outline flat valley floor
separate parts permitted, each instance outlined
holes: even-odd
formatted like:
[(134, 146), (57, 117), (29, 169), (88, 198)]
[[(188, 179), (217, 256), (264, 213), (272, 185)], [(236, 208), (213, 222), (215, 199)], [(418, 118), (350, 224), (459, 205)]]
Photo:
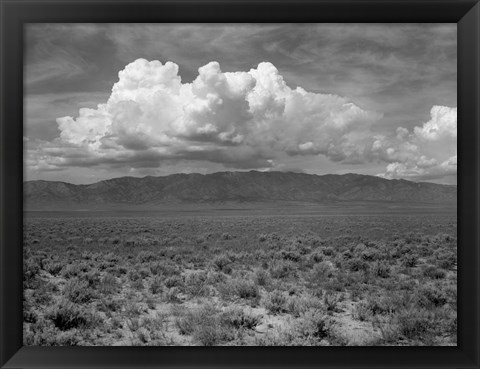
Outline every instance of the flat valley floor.
[(24, 345), (125, 345), (208, 345), (303, 346), (354, 345), (433, 346), (456, 345), (457, 323), (457, 224), (456, 209), (388, 204), (377, 205), (353, 204), (347, 206), (322, 206), (260, 207), (248, 206), (172, 207), (163, 211), (111, 212), (25, 212), (24, 241)]

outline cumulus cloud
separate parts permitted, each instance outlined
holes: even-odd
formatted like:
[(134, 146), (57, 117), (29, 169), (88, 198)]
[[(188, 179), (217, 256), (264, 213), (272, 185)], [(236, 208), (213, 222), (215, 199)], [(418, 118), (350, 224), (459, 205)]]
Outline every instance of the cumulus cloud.
[(51, 141), (39, 144), (30, 150), (30, 163), (35, 169), (47, 168), (51, 170), (62, 167), (112, 165), (140, 168), (160, 166), (164, 160), (205, 160), (223, 164), (229, 168), (267, 168), (275, 165), (275, 159), (281, 152), (290, 155), (323, 155), (337, 162), (352, 162), (364, 156), (366, 133), (370, 125), (382, 117), (379, 113), (364, 110), (345, 98), (335, 95), (308, 92), (299, 87), (293, 89), (288, 86), (276, 67), (272, 63), (264, 62), (247, 72), (222, 72), (219, 63), (211, 62), (199, 68), (197, 77), (190, 83), (182, 83), (176, 63), (138, 59), (119, 72), (119, 80), (114, 85), (106, 103), (98, 105), (96, 109), (80, 108), (77, 117), (66, 116), (57, 119), (60, 136)]
[(375, 136), (371, 152), (372, 156), (388, 163), (385, 172), (379, 175), (388, 178), (403, 178), (416, 180), (420, 179), (424, 180), (437, 179), (457, 174), (457, 108), (453, 108), (441, 106), (432, 106), (430, 113), (430, 120), (414, 128), (412, 132), (402, 127), (397, 128), (395, 137)]
[(178, 161), (185, 163), (206, 162), (215, 163), (226, 168), (267, 170), (284, 168), (281, 158), (287, 156), (300, 158), (321, 156), (340, 164), (383, 163), (386, 170), (378, 175), (386, 178), (433, 179), (456, 174), (457, 108), (433, 106), (430, 112), (430, 120), (410, 130), (400, 126), (390, 133), (375, 134), (376, 124), (382, 117), (380, 113), (365, 110), (339, 95), (308, 92), (300, 87), (290, 88), (277, 68), (269, 62), (264, 62), (249, 71), (223, 72), (217, 62), (211, 62), (199, 68), (197, 77), (190, 83), (182, 83), (178, 65), (174, 63), (137, 59), (120, 71), (107, 101), (94, 108), (81, 108), (76, 117), (66, 116), (57, 119), (59, 136), (49, 141), (32, 140), (27, 143), (27, 164), (29, 169), (40, 171), (52, 171), (75, 167), (94, 167), (136, 169), (155, 168)]

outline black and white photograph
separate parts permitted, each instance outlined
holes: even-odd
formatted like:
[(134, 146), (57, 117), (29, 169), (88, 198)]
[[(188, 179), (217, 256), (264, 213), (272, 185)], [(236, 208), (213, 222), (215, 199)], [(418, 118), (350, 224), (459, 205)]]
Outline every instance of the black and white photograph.
[(29, 23), (24, 26), (23, 135), (23, 345), (28, 346), (457, 346), (457, 23), (428, 23)]

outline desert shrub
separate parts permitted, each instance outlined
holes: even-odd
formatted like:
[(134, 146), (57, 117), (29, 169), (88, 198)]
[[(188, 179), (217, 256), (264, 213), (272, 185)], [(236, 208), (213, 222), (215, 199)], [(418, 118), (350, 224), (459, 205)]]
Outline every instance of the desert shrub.
[(402, 291), (408, 291), (412, 292), (413, 291), (417, 288), (417, 284), (415, 279), (402, 279), (398, 282), (397, 286), (397, 290)]
[(183, 264), (187, 259), (187, 255), (191, 253), (188, 252), (183, 253), (179, 254), (172, 256), (171, 255), (171, 260), (177, 265), (183, 265)]
[(404, 236), (404, 240), (407, 245), (414, 244), (418, 244), (422, 242), (422, 237), (421, 235), (417, 233), (409, 232)]
[(445, 258), (447, 259), (442, 259), (438, 260), (437, 264), (440, 268), (445, 269), (451, 269), (456, 263), (456, 261), (453, 261), (453, 258)]
[(368, 296), (366, 304), (372, 315), (385, 314), (394, 314), (400, 309), (409, 305), (408, 303), (408, 299), (404, 299), (403, 296), (397, 295), (399, 294), (389, 293), (391, 294), (373, 295)]
[(87, 303), (93, 300), (96, 296), (95, 292), (90, 288), (88, 282), (74, 278), (67, 281), (63, 291), (63, 295), (70, 301), (78, 304)]
[(426, 337), (434, 327), (434, 323), (431, 314), (424, 310), (413, 309), (402, 311), (397, 317), (398, 325), (400, 333), (404, 336), (409, 339), (425, 339)]
[(364, 301), (362, 301), (355, 305), (355, 306), (353, 310), (353, 318), (358, 320), (361, 321), (365, 321), (369, 319), (372, 315), (372, 311), (368, 303)]
[(131, 288), (132, 288), (138, 291), (142, 291), (145, 287), (143, 281), (140, 279), (138, 279), (130, 283)]
[(427, 285), (420, 288), (418, 292), (419, 294), (419, 302), (418, 300), (419, 305), (424, 307), (428, 307), (435, 306), (433, 307), (441, 306), (445, 305), (448, 300), (447, 294), (439, 288), (435, 286)]
[(428, 266), (428, 267), (424, 269), (423, 274), (426, 277), (433, 279), (442, 279), (446, 277), (446, 272), (434, 266)]
[(416, 254), (420, 257), (427, 257), (431, 255), (432, 253), (432, 249), (431, 245), (419, 245), (416, 250)]
[(131, 301), (127, 301), (125, 304), (125, 313), (124, 315), (130, 318), (134, 318), (137, 317), (144, 312), (148, 311), (143, 304), (141, 304)]
[(97, 270), (93, 270), (88, 272), (81, 275), (80, 279), (86, 282), (87, 283), (89, 288), (96, 289), (100, 283), (101, 279), (101, 277), (100, 272), (96, 271)]
[(150, 336), (152, 340), (157, 340), (166, 341), (165, 333), (168, 327), (167, 326), (168, 322), (167, 318), (167, 314), (160, 314), (156, 313), (153, 317), (147, 317), (143, 318), (141, 325), (148, 329)]
[(93, 326), (99, 322), (97, 317), (93, 314), (85, 311), (81, 309), (74, 304), (70, 302), (62, 301), (61, 303), (50, 312), (49, 312), (47, 316), (54, 324), (57, 328), (63, 331), (73, 329), (75, 328), (80, 329), (84, 329), (89, 328)]
[(313, 261), (315, 263), (322, 262), (324, 258), (324, 257), (323, 253), (322, 253), (317, 250), (313, 252), (312, 252), (310, 256), (311, 261)]
[(260, 293), (257, 285), (252, 281), (248, 279), (232, 278), (218, 284), (217, 289), (223, 299), (230, 300), (241, 298), (249, 300), (252, 302), (257, 303), (260, 297)]
[(120, 287), (115, 277), (109, 274), (106, 274), (101, 280), (99, 286), (99, 292), (103, 294), (107, 294), (107, 295), (116, 293), (119, 291)]
[(141, 322), (140, 318), (136, 317), (132, 317), (126, 321), (127, 326), (130, 331), (135, 332), (139, 330), (141, 326)]
[(137, 256), (136, 260), (140, 263), (144, 263), (153, 261), (157, 259), (157, 257), (153, 252), (149, 251), (140, 251)]
[(123, 301), (119, 300), (111, 299), (105, 299), (103, 298), (100, 303), (99, 308), (100, 311), (109, 312), (115, 312), (120, 311), (123, 305)]
[(123, 319), (122, 319), (118, 317), (113, 317), (111, 321), (111, 323), (112, 329), (113, 329), (117, 330), (116, 334), (120, 333), (120, 335), (116, 337), (119, 338), (123, 337), (123, 333), (120, 331), (119, 330), (123, 328)]
[(163, 300), (169, 303), (177, 303), (181, 302), (181, 300), (179, 296), (181, 292), (180, 288), (175, 286), (170, 288), (169, 288), (164, 292), (163, 296)]
[(103, 260), (105, 261), (113, 264), (112, 266), (116, 265), (120, 260), (120, 258), (118, 254), (110, 252), (107, 253), (103, 255)]
[(230, 240), (234, 238), (231, 234), (227, 233), (223, 233), (221, 236), (221, 239), (224, 240)]
[(380, 259), (380, 255), (377, 249), (368, 248), (360, 254), (360, 257), (365, 261), (371, 262), (372, 261)]
[(121, 266), (116, 266), (118, 267), (114, 267), (106, 269), (106, 272), (112, 275), (120, 278), (122, 275), (126, 275), (127, 274), (129, 270), (125, 267)]
[(274, 290), (266, 295), (263, 301), (263, 306), (269, 311), (274, 314), (282, 313), (287, 311), (286, 305), (287, 301), (287, 296), (282, 292), (278, 290)]
[(435, 243), (441, 243), (439, 244), (446, 243), (451, 243), (455, 244), (457, 240), (456, 237), (453, 236), (445, 233), (441, 233), (436, 235), (433, 241)]
[(36, 326), (32, 331), (31, 327), (24, 327), (23, 338), (24, 336), (24, 345), (35, 346), (74, 346), (82, 344), (82, 340), (77, 329), (73, 329), (66, 331), (61, 331), (53, 325)]
[(442, 289), (445, 293), (449, 302), (455, 306), (456, 306), (457, 300), (457, 286), (455, 285), (449, 285), (451, 286), (446, 286)]
[(23, 315), (23, 321), (27, 323), (36, 323), (39, 317), (37, 312), (36, 311), (30, 308), (25, 308), (24, 306)]
[[(151, 220), (147, 218), (81, 219), (38, 219), (26, 230), (24, 260), (40, 267), (39, 271), (32, 267), (31, 287), (25, 290), (25, 342), (32, 344), (109, 344), (115, 340), (137, 345), (202, 344), (224, 345), (233, 340), (236, 345), (253, 344), (322, 345), (341, 344), (343, 328), (328, 334), (322, 327), (322, 317), (341, 319), (351, 308), (353, 318), (371, 323), (381, 321), (382, 338), (376, 343), (398, 345), (421, 344), (452, 344), (456, 336), (456, 271), (455, 266), (456, 240), (450, 236), (431, 236), (430, 232), (456, 233), (456, 220), (436, 217), (419, 222), (414, 216), (369, 217), (368, 221), (361, 217), (326, 217), (320, 222), (316, 219), (261, 218), (207, 219), (168, 218)], [(152, 328), (144, 317), (163, 310), (167, 301), (170, 307), (195, 306), (203, 300), (218, 300), (222, 306), (241, 306), (237, 308), (217, 308), (206, 320), (205, 326), (191, 331), (188, 337), (179, 337), (170, 330), (171, 316), (167, 319), (168, 327)], [(73, 304), (88, 317), (91, 308), (101, 312), (102, 321), (91, 329), (75, 328), (60, 330), (52, 321), (47, 304), (58, 304), (57, 297), (64, 297), (67, 302), (87, 300)], [(401, 333), (397, 314), (417, 310), (426, 311), (430, 329), (411, 339)], [(260, 301), (263, 307), (276, 289), (280, 297), (269, 302), (272, 306), (258, 333), (256, 327), (258, 316), (242, 306)], [(115, 276), (123, 295), (101, 293), (99, 287), (105, 274)], [(98, 297), (94, 301), (81, 297), (81, 285), (74, 288), (75, 281), (88, 282), (88, 289)], [(379, 260), (391, 269), (389, 278), (380, 278), (372, 269)], [(135, 332), (125, 332), (126, 320), (140, 317)], [(213, 259), (222, 254), (228, 261), (224, 270), (213, 266)], [(244, 231), (233, 241), (221, 241), (222, 233), (234, 234), (235, 229)], [(444, 280), (424, 271), (430, 265), (445, 273)], [(159, 294), (152, 294), (149, 287), (155, 278), (159, 279)], [(122, 246), (123, 239), (134, 237), (135, 249)], [(79, 236), (73, 246), (66, 250), (67, 237)], [(105, 241), (115, 236), (122, 240), (119, 245), (112, 245)], [(408, 245), (402, 239), (409, 230), (414, 233)], [(48, 278), (61, 290), (49, 292)], [(340, 308), (348, 310), (339, 316), (332, 312)], [(311, 319), (305, 316), (316, 311), (319, 318)], [(199, 234), (203, 234), (200, 247), (195, 240)], [(272, 229), (279, 229), (280, 237), (271, 234)], [(150, 247), (156, 239), (162, 245)], [(362, 253), (367, 256), (374, 260), (362, 260)], [(64, 288), (74, 290), (64, 296)], [(349, 299), (343, 307), (342, 296)], [(85, 242), (85, 235), (95, 240)], [(372, 339), (380, 335), (376, 329)], [(286, 315), (273, 317), (278, 312)]]
[(143, 267), (138, 269), (138, 274), (139, 274), (141, 279), (144, 279), (150, 276), (151, 274), (151, 270), (149, 268)]
[(200, 235), (196, 237), (195, 242), (198, 244), (204, 244), (206, 240), (206, 237), (204, 235)]
[(163, 290), (163, 285), (164, 287), (162, 280), (158, 277), (157, 277), (153, 279), (153, 280), (150, 284), (149, 288), (151, 293), (153, 294), (157, 294), (162, 292)]
[(258, 345), (265, 346), (269, 345), (278, 346), (292, 346), (333, 345), (338, 346), (347, 344), (347, 340), (340, 335), (336, 334), (333, 320), (326, 317), (324, 321), (321, 317), (307, 317), (299, 318), (295, 321), (296, 325), (277, 329), (274, 333), (268, 332), (262, 337), (256, 337), (254, 342)]
[(368, 270), (369, 267), (367, 262), (359, 258), (352, 258), (352, 259), (348, 261), (348, 268), (349, 270), (354, 272), (359, 271), (364, 271)]
[(281, 250), (278, 254), (279, 257), (285, 260), (291, 261), (293, 262), (297, 262), (300, 260), (301, 256), (299, 252), (295, 250)]
[(36, 281), (35, 289), (33, 291), (32, 296), (37, 304), (49, 304), (53, 299), (54, 293), (58, 291), (58, 286), (48, 281), (38, 278)]
[(254, 299), (259, 297), (259, 290), (257, 286), (253, 281), (246, 279), (235, 279), (234, 286), (235, 291), (237, 295), (241, 298), (248, 299)]
[(183, 286), (183, 280), (180, 276), (176, 276), (177, 275), (168, 278), (164, 281), (164, 285), (168, 288), (176, 287), (180, 287)]
[(112, 237), (108, 239), (108, 242), (114, 245), (116, 245), (120, 244), (121, 241), (119, 237)]
[(286, 303), (285, 308), (289, 313), (296, 317), (298, 317), (302, 314), (309, 310), (324, 310), (324, 306), (321, 300), (316, 297), (312, 295), (306, 294), (308, 295), (296, 296), (289, 296)]
[(230, 274), (232, 270), (230, 266), (231, 262), (232, 262), (230, 258), (223, 254), (217, 256), (215, 256), (212, 262), (212, 264), (215, 270)]
[(152, 339), (150, 335), (150, 332), (144, 327), (140, 327), (136, 333), (136, 335), (139, 340), (142, 344), (146, 344), (150, 342)]
[(327, 256), (333, 256), (335, 252), (333, 248), (331, 247), (327, 247), (322, 250), (324, 255)]
[(367, 246), (363, 243), (357, 243), (353, 248), (353, 252), (355, 255), (359, 255), (367, 249)]
[(289, 277), (294, 277), (296, 274), (296, 269), (292, 264), (290, 261), (278, 261), (271, 265), (270, 268), (270, 274), (273, 278), (280, 279), (286, 278)]
[(226, 280), (221, 282), (216, 285), (216, 289), (220, 295), (221, 299), (228, 301), (232, 301), (238, 298), (238, 296), (236, 292), (234, 284), (235, 283), (232, 279), (228, 279)]
[[(398, 256), (402, 256), (405, 254), (412, 252), (413, 248), (412, 241), (413, 243), (412, 239), (407, 236), (402, 239), (397, 241), (396, 252), (400, 255)], [(418, 243), (420, 242), (419, 238), (416, 242)]]
[(310, 283), (316, 284), (321, 283), (327, 280), (332, 277), (333, 277), (334, 271), (332, 264), (329, 262), (321, 262), (313, 266), (313, 268), (307, 278)]
[(259, 336), (255, 336), (254, 341), (255, 346), (306, 346), (307, 342), (301, 336), (300, 338), (298, 334), (290, 325), (286, 327), (278, 327), (274, 332), (268, 331), (263, 335)]
[(202, 345), (209, 346), (215, 345), (234, 338), (231, 331), (227, 329), (218, 316), (219, 312), (217, 308), (211, 304), (207, 304), (200, 307), (187, 311), (184, 315), (177, 317), (175, 321), (180, 333), (184, 335), (192, 335), (195, 341)]
[(102, 260), (99, 260), (99, 262), (97, 264), (99, 270), (102, 271), (107, 271), (113, 269), (111, 268), (115, 268), (118, 262), (119, 261), (112, 260), (112, 258), (104, 256)]
[(68, 278), (75, 277), (82, 275), (90, 270), (90, 265), (85, 262), (81, 261), (83, 262), (78, 262), (73, 264), (69, 264), (65, 267), (64, 267), (62, 271), (62, 275), (64, 278)]
[(184, 284), (185, 291), (192, 296), (207, 296), (210, 291), (208, 284), (208, 273), (204, 271), (200, 271), (198, 272), (191, 272), (186, 274), (184, 278), (185, 281)]
[(271, 282), (271, 278), (270, 274), (267, 270), (261, 269), (256, 269), (254, 273), (253, 278), (256, 284), (260, 286), (266, 286), (270, 284)]
[(380, 318), (377, 316), (372, 317), (372, 326), (380, 331), (381, 335), (381, 339), (378, 340), (378, 345), (384, 344), (389, 345), (393, 343), (397, 343), (400, 335), (398, 324), (392, 319), (390, 317), (386, 318)]
[(155, 310), (156, 308), (156, 299), (151, 296), (147, 296), (145, 299), (145, 302), (149, 310), (150, 309)]
[(402, 265), (409, 268), (414, 267), (417, 265), (417, 258), (415, 255), (409, 254), (407, 254), (403, 256), (402, 261)]
[(57, 262), (50, 260), (47, 264), (46, 262), (44, 269), (49, 273), (54, 276), (55, 276), (59, 275), (63, 268), (63, 264), (59, 262)]
[(364, 276), (359, 276), (358, 273), (353, 273), (349, 275), (349, 278), (354, 278), (355, 282), (350, 286), (349, 291), (350, 295), (350, 299), (354, 302), (358, 301), (362, 299), (364, 295), (364, 291), (365, 287), (362, 283), (364, 279)]
[(322, 288), (326, 291), (331, 292), (344, 292), (349, 283), (343, 272), (340, 272), (336, 275), (335, 275), (331, 278), (320, 284)]
[[(132, 248), (138, 245), (140, 243), (134, 238), (129, 238), (123, 241), (123, 245), (127, 247)], [(117, 243), (113, 243), (115, 244), (119, 244), (120, 242), (120, 241)]]
[(371, 268), (371, 270), (374, 276), (382, 278), (388, 278), (390, 275), (390, 267), (386, 264), (382, 262), (376, 261)]
[(344, 251), (341, 255), (340, 255), (342, 260), (348, 260), (353, 258), (353, 255), (351, 251), (349, 250)]
[(174, 266), (170, 264), (163, 261), (159, 261), (152, 263), (150, 266), (150, 270), (153, 275), (163, 275), (166, 277), (175, 275), (179, 275), (181, 274), (179, 270)]
[(268, 241), (271, 245), (271, 243), (280, 241), (280, 236), (279, 236), (275, 233), (263, 233), (265, 234), (260, 234), (258, 240), (260, 241), (258, 242), (263, 242)]
[(24, 288), (31, 288), (35, 286), (35, 281), (40, 271), (40, 266), (38, 262), (32, 259), (26, 259), (24, 261), (23, 274)]
[(434, 254), (434, 258), (436, 259), (436, 265), (441, 268), (445, 269), (449, 269), (453, 267), (457, 262), (457, 256), (455, 251), (450, 250), (446, 250), (442, 252), (437, 250)]
[(232, 331), (228, 329), (222, 325), (218, 325), (214, 319), (213, 324), (208, 321), (204, 322), (195, 329), (193, 333), (193, 338), (200, 344), (204, 346), (213, 346), (221, 343), (227, 341), (233, 340), (235, 337)]
[(444, 336), (449, 336), (456, 339), (457, 333), (457, 311), (449, 307), (444, 306), (443, 308), (437, 309), (433, 312), (435, 331), (436, 333), (441, 332)]
[(328, 291), (324, 294), (323, 298), (323, 302), (325, 307), (327, 311), (336, 312), (338, 312), (338, 303), (339, 305), (341, 299), (341, 295), (336, 293), (328, 292)]
[(131, 281), (133, 282), (138, 280), (143, 278), (137, 270), (130, 270), (127, 275), (130, 280)]
[(211, 270), (206, 271), (202, 272), (204, 280), (204, 283), (210, 285), (215, 285), (215, 284), (224, 282), (228, 280), (228, 278), (225, 274)]
[(332, 319), (320, 311), (316, 310), (308, 310), (297, 320), (295, 325), (295, 329), (302, 338), (306, 338), (310, 344), (314, 344), (324, 339), (331, 338), (333, 337), (334, 332), (333, 328), (335, 323)]
[(254, 315), (250, 313), (245, 312), (242, 308), (238, 307), (234, 307), (226, 310), (220, 316), (221, 324), (232, 327), (235, 329), (242, 329), (251, 330), (255, 328), (260, 322), (262, 317), (258, 315)]

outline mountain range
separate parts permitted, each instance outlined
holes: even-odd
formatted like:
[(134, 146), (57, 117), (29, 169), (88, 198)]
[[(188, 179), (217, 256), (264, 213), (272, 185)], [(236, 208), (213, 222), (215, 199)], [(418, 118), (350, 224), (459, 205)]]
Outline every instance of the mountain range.
[(221, 172), (210, 174), (176, 174), (158, 177), (147, 176), (143, 178), (131, 177), (124, 177), (106, 180), (86, 185), (78, 185), (62, 182), (38, 180), (24, 182), (24, 203), (27, 210), (109, 209), (116, 208), (159, 208), (168, 204), (199, 204), (277, 202), (339, 203), (357, 201), (444, 204), (456, 204), (457, 186), (399, 180), (389, 180), (374, 176), (354, 174), (334, 175), (317, 175), (288, 172), (251, 172)]

